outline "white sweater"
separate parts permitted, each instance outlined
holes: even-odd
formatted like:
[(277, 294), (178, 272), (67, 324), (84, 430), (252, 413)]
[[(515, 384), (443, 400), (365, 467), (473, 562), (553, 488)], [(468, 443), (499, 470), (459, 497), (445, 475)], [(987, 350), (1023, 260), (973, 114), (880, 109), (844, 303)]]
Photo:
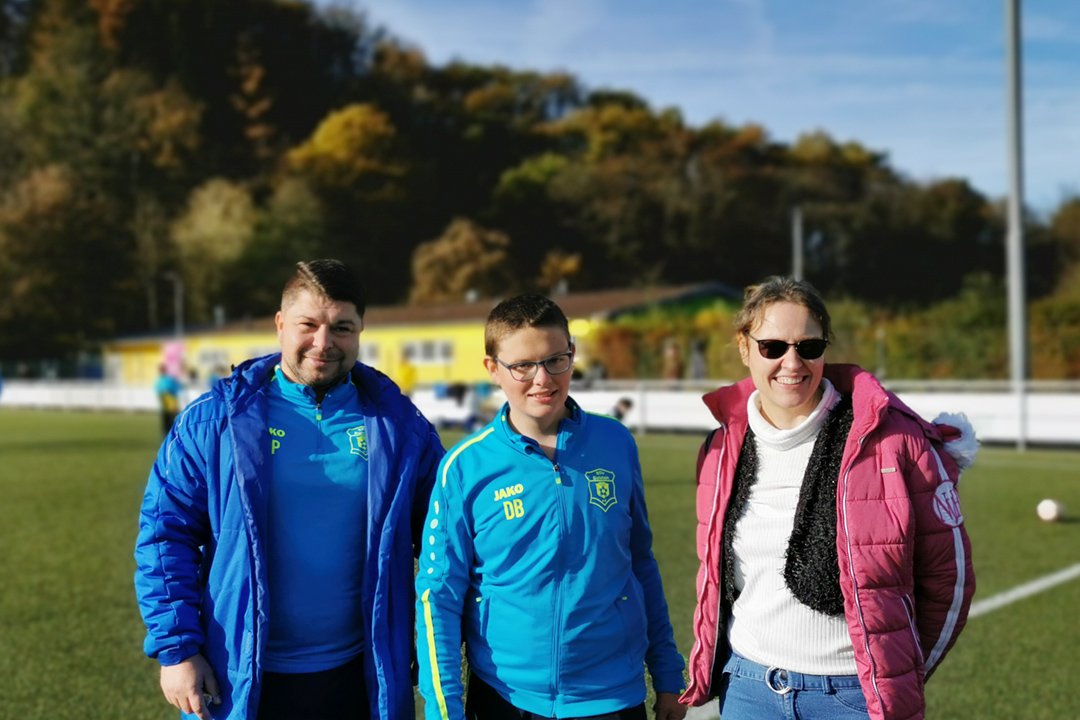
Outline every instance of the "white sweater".
[(728, 635), (731, 646), (737, 653), (755, 662), (809, 674), (854, 675), (857, 671), (852, 644), (843, 615), (831, 617), (800, 603), (792, 594), (784, 580), (785, 556), (792, 531), (801, 485), (816, 438), (830, 411), (841, 398), (828, 380), (822, 379), (823, 395), (817, 407), (803, 423), (792, 429), (778, 430), (761, 416), (757, 391), (748, 400), (749, 424), (755, 434), (757, 455), (757, 479), (751, 489), (745, 513), (736, 526), (733, 542), (734, 586), (739, 595), (733, 606), (728, 625)]

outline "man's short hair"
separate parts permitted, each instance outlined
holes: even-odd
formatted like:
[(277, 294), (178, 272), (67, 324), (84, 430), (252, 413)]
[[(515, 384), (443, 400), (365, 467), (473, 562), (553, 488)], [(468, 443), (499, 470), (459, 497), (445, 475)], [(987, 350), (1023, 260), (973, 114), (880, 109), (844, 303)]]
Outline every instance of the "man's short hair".
[(361, 285), (356, 275), (346, 263), (335, 259), (320, 259), (297, 262), (294, 274), (288, 279), (283, 288), (281, 305), (283, 309), (294, 300), (298, 293), (308, 291), (335, 302), (350, 302), (354, 305), (359, 316), (363, 317), (365, 310), (365, 300)]
[(485, 326), (485, 354), (493, 358), (497, 353), (499, 344), (502, 340), (515, 332), (524, 328), (539, 327), (550, 327), (558, 329), (565, 333), (569, 345), (570, 335), (567, 318), (559, 306), (547, 297), (536, 294), (524, 294), (504, 300), (490, 311)]

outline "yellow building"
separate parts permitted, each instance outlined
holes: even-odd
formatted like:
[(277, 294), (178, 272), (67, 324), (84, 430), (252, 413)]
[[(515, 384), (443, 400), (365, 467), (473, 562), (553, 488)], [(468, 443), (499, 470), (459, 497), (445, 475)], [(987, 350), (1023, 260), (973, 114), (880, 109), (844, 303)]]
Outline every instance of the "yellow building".
[[(481, 361), (484, 355), (483, 332), (485, 318), (497, 299), (432, 306), (370, 307), (365, 314), (360, 346), (360, 360), (385, 372), (398, 382), (413, 379), (420, 385), (472, 383), (489, 379)], [(204, 382), (248, 358), (279, 350), (272, 316), (205, 330), (192, 329), (180, 340), (167, 334), (117, 339), (103, 347), (106, 378), (127, 385), (151, 385), (163, 361), (176, 369), (182, 363), (184, 369)], [(718, 284), (571, 293), (554, 297), (570, 320), (570, 331), (578, 347), (577, 367), (585, 371), (590, 364), (589, 337), (597, 326), (621, 314), (644, 310), (655, 306), (713, 297), (732, 298), (731, 288)], [(402, 368), (402, 359), (408, 356), (412, 369)]]

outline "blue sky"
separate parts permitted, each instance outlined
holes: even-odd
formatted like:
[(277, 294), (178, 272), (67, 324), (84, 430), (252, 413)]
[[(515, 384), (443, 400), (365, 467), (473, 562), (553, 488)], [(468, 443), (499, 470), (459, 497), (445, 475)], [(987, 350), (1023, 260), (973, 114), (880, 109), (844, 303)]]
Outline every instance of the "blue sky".
[[(677, 107), (691, 126), (719, 118), (731, 124), (760, 123), (779, 141), (790, 142), (802, 133), (822, 128), (838, 141), (855, 140), (887, 155), (893, 168), (915, 181), (961, 176), (989, 197), (1001, 197), (1008, 191), (1005, 37), (1005, 0), (551, 0), (352, 0), (351, 5), (366, 12), (370, 20), (422, 49), (431, 63), (441, 65), (453, 59), (544, 71), (568, 70), (589, 88), (610, 87), (634, 91), (656, 108)], [(1025, 196), (1028, 205), (1042, 212), (1054, 210), (1064, 198), (1080, 194), (1080, 0), (1030, 0), (1023, 9), (1024, 51)]]

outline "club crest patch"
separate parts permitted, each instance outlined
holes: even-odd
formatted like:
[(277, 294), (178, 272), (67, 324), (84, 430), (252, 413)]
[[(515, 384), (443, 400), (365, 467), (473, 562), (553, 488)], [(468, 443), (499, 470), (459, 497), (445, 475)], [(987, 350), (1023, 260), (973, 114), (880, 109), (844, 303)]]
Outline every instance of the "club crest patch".
[(368, 450), (366, 438), (365, 426), (361, 425), (356, 427), (347, 429), (346, 432), (350, 442), (350, 454), (358, 455), (366, 461), (368, 458)]
[(589, 497), (589, 503), (598, 507), (606, 512), (617, 503), (615, 480), (615, 475), (611, 471), (603, 469), (595, 469), (584, 474), (588, 481)]

